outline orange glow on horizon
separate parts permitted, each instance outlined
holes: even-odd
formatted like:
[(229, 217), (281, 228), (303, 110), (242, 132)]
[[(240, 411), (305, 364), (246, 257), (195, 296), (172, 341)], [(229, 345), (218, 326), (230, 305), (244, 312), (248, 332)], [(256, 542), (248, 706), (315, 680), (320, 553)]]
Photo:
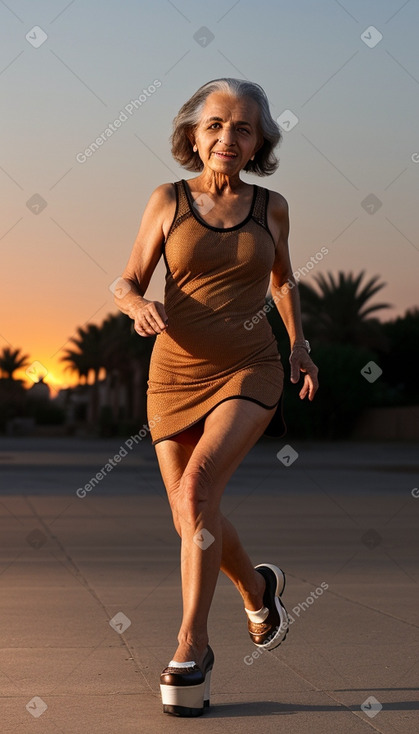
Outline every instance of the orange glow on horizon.
[(26, 389), (29, 389), (43, 378), (43, 382), (50, 388), (50, 398), (56, 398), (60, 390), (76, 386), (80, 383), (77, 373), (65, 369), (65, 365), (55, 364), (50, 360), (46, 359), (42, 361), (38, 359), (31, 362), (27, 368), (17, 370), (14, 374), (14, 378), (22, 381)]
[[(20, 354), (26, 357), (27, 365), (15, 371), (13, 375), (14, 379), (21, 380), (25, 388), (29, 389), (42, 378), (49, 388), (51, 398), (56, 398), (60, 390), (83, 384), (84, 378), (80, 380), (78, 372), (72, 369), (67, 362), (63, 361), (63, 357), (68, 349), (78, 351), (72, 340), (77, 328), (74, 324), (74, 314), (67, 312), (64, 319), (59, 317), (52, 311), (48, 321), (40, 317), (36, 322), (24, 321), (16, 311), (11, 311), (10, 316), (10, 324), (7, 334), (0, 342), (0, 353), (5, 346), (14, 349), (20, 349)], [(93, 380), (93, 372), (90, 372), (88, 380), (89, 385)], [(101, 326), (103, 319), (99, 318), (93, 321)], [(102, 369), (98, 378), (102, 379), (106, 375)], [(87, 324), (81, 318), (79, 322), (82, 327)], [(14, 340), (10, 339), (11, 334), (15, 335)]]
[[(43, 382), (50, 388), (50, 396), (52, 399), (58, 396), (59, 391), (65, 389), (77, 386), (84, 383), (84, 377), (82, 382), (76, 371), (66, 368), (66, 364), (59, 361), (59, 355), (54, 359), (50, 358), (42, 359), (42, 356), (36, 360), (29, 360), (29, 365), (25, 368), (17, 370), (13, 375), (14, 379), (22, 381), (26, 389), (29, 389), (43, 378)], [(106, 376), (106, 371), (102, 368), (99, 374), (99, 380), (103, 380)], [(93, 372), (90, 372), (87, 384), (92, 384), (93, 380)]]

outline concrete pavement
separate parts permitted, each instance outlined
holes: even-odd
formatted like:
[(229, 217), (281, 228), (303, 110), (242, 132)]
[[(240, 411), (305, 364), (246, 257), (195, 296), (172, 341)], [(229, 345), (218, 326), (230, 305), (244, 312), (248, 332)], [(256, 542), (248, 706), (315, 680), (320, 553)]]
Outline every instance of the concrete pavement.
[[(179, 719), (161, 714), (159, 674), (174, 652), (181, 609), (178, 546), (152, 446), (143, 441), (116, 461), (124, 439), (107, 440), (0, 438), (0, 606), (2, 625), (0, 658), (1, 730), (3, 734), (79, 734), (94, 731), (103, 734), (206, 732), (217, 734), (284, 731), (288, 734), (373, 734), (412, 734), (418, 730), (418, 553), (419, 541), (418, 454), (416, 445), (292, 443), (297, 457), (280, 441), (265, 439), (252, 450), (228, 485), (222, 507), (238, 530), (255, 564), (265, 561), (281, 564), (288, 575), (284, 601), (292, 620), (285, 643), (271, 653), (258, 651), (249, 640), (241, 601), (231, 583), (220, 575), (210, 618), (210, 640), (216, 656), (210, 713), (198, 719)], [(103, 475), (83, 498), (76, 495), (98, 474)]]

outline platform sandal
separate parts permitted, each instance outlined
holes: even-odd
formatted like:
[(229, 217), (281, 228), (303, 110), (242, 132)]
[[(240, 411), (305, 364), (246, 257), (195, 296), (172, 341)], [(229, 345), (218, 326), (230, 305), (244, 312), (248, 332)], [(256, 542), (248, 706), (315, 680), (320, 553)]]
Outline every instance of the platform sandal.
[(264, 577), (266, 584), (263, 600), (263, 607), (256, 612), (245, 609), (248, 617), (248, 631), (251, 639), (256, 646), (268, 650), (273, 650), (285, 640), (289, 627), (288, 615), (280, 597), (285, 589), (285, 574), (280, 568), (272, 564), (266, 563), (254, 567)]
[(209, 645), (201, 667), (193, 661), (181, 663), (172, 660), (160, 675), (160, 688), (164, 713), (182, 717), (194, 717), (202, 715), (210, 706), (210, 686), (211, 674), (214, 662), (214, 653)]

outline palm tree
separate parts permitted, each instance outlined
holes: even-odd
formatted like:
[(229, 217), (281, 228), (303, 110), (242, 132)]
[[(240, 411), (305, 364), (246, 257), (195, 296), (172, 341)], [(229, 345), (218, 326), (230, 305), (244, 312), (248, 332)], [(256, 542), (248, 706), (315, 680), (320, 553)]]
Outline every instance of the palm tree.
[(130, 319), (130, 351), (134, 366), (133, 391), (133, 410), (132, 417), (135, 419), (146, 419), (146, 398), (148, 374), (151, 355), (156, 338), (156, 336), (142, 337), (135, 332), (133, 323)]
[(136, 420), (145, 416), (146, 385), (150, 355), (154, 342), (154, 338), (143, 338), (134, 332), (132, 320), (123, 313), (108, 315), (102, 326), (104, 346), (104, 365), (106, 369), (108, 382), (108, 404), (112, 406), (114, 421), (118, 420), (121, 387), (126, 391), (128, 413), (127, 417)]
[[(120, 416), (121, 395), (124, 390), (129, 394), (129, 386), (131, 379), (131, 367), (129, 355), (129, 339), (130, 333), (128, 327), (129, 319), (120, 313), (118, 314), (109, 314), (102, 324), (102, 330), (104, 345), (104, 363), (106, 371), (106, 381), (107, 391), (106, 402), (112, 414), (114, 423), (117, 423)], [(127, 394), (127, 405), (131, 403)]]
[(381, 323), (370, 315), (390, 307), (387, 303), (370, 304), (371, 298), (384, 287), (385, 283), (379, 281), (379, 276), (375, 276), (363, 283), (365, 270), (356, 276), (339, 271), (337, 278), (330, 272), (325, 275), (321, 273), (313, 277), (317, 287), (303, 283), (298, 284), (301, 299), (304, 325), (308, 334), (320, 342), (350, 344), (375, 348), (383, 347), (385, 340)]
[(93, 384), (97, 382), (100, 370), (103, 366), (103, 335), (100, 327), (91, 323), (86, 327), (77, 327), (77, 336), (73, 336), (69, 341), (75, 345), (78, 351), (68, 349), (60, 360), (68, 363), (70, 368), (77, 372), (82, 376), (86, 377), (86, 382), (89, 382), (89, 378), (93, 372)]
[(89, 372), (89, 368), (88, 363), (86, 356), (82, 353), (74, 350), (68, 349), (61, 359), (60, 361), (64, 361), (67, 362), (67, 366), (65, 367), (65, 371), (69, 370), (77, 373), (80, 384), (86, 384)]
[(99, 401), (98, 388), (99, 372), (104, 365), (103, 350), (104, 342), (102, 328), (94, 324), (90, 324), (86, 327), (77, 327), (77, 336), (72, 336), (70, 340), (76, 347), (76, 351), (73, 349), (67, 349), (60, 361), (67, 362), (69, 369), (77, 372), (80, 378), (84, 378), (85, 384), (89, 383), (89, 378), (93, 372), (90, 409), (90, 417), (93, 424), (97, 423)]
[(29, 365), (29, 355), (21, 354), (21, 348), (12, 349), (9, 347), (4, 347), (0, 355), (0, 371), (5, 374), (6, 378), (10, 379), (14, 379), (13, 376), (14, 372)]
[(383, 369), (386, 375), (387, 380), (393, 391), (394, 397), (398, 404), (419, 405), (419, 387), (417, 377), (417, 368), (419, 360), (419, 307), (413, 307), (405, 312), (405, 314), (383, 324), (383, 328), (389, 342), (389, 349), (381, 355)]

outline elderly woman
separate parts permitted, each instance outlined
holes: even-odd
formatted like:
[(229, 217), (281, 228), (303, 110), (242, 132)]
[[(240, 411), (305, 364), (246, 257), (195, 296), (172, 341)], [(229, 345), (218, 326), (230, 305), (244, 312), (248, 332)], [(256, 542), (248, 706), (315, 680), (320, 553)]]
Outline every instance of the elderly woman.
[[(273, 173), (279, 164), (273, 152), (282, 134), (272, 118), (265, 93), (258, 84), (226, 78), (205, 83), (183, 106), (174, 121), (171, 153), (185, 169), (200, 173), (195, 178), (161, 185), (152, 194), (144, 212), (139, 232), (123, 276), (125, 296), (116, 299), (116, 305), (133, 319), (136, 332), (143, 337), (157, 335), (151, 359), (148, 389), (148, 414), (152, 438), (177, 531), (181, 539), (181, 568), (183, 615), (173, 659), (161, 674), (160, 683), (164, 712), (180, 716), (198, 716), (209, 706), (209, 684), (215, 656), (209, 645), (207, 621), (220, 568), (231, 579), (242, 597), (251, 639), (257, 646), (273, 650), (286, 636), (289, 620), (280, 598), (286, 581), (283, 571), (272, 563), (253, 565), (230, 521), (220, 513), (220, 501), (227, 482), (246, 454), (266, 430), (278, 409), (283, 387), (283, 370), (277, 344), (263, 308), (270, 281), (272, 295), (290, 337), (291, 382), (296, 383), (304, 373), (300, 397), (313, 399), (317, 388), (317, 369), (309, 357), (310, 348), (302, 329), (298, 293), (293, 276), (287, 242), (289, 227), (287, 202), (281, 194), (242, 181), (241, 171), (264, 175)], [(152, 274), (162, 254), (167, 268), (164, 303), (145, 299), (145, 294)]]

